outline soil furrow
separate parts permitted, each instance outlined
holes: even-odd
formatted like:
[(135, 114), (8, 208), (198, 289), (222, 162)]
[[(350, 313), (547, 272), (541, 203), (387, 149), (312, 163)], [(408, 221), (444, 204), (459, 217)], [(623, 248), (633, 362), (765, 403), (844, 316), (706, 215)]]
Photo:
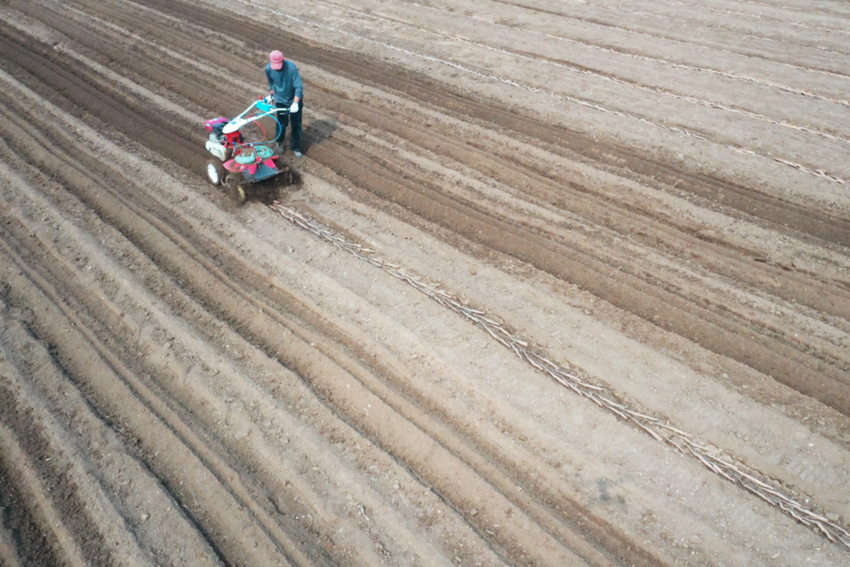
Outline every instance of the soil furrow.
[[(603, 276), (616, 268), (576, 251), (568, 253), (563, 249), (543, 252), (551, 243), (544, 243), (534, 236), (519, 237), (517, 229), (504, 227), (494, 230), (481, 215), (472, 215), (468, 208), (463, 213), (433, 192), (415, 198), (411, 195), (423, 191), (402, 178), (397, 182), (411, 189), (400, 191), (387, 182), (385, 174), (364, 176), (357, 172), (359, 156), (347, 153), (337, 145), (337, 151), (327, 152), (334, 143), (331, 139), (321, 151), (314, 152), (312, 156), (350, 179), (358, 179), (359, 185), (386, 198), (414, 208), (416, 213), (447, 228), (460, 227), (460, 234), (511, 255), (592, 291), (604, 299), (718, 352), (750, 365), (782, 382), (843, 412), (847, 412), (848, 399), (843, 370), (836, 368), (826, 361), (809, 361), (807, 355), (786, 344), (777, 343), (764, 334), (755, 336), (738, 323), (708, 312), (704, 308), (689, 305), (687, 300), (678, 298), (650, 283), (643, 282), (623, 272), (617, 272), (614, 279)], [(509, 243), (496, 244), (504, 240), (504, 233), (518, 236)], [(832, 377), (830, 383), (821, 386), (821, 375)], [(135, 122), (141, 123), (145, 120), (140, 117)], [(817, 297), (817, 293), (808, 293), (812, 297)]]
[[(493, 102), (482, 103), (458, 93), (449, 85), (435, 85), (432, 81), (382, 63), (367, 64), (363, 59), (350, 54), (323, 49), (284, 31), (257, 23), (240, 21), (235, 17), (222, 18), (221, 14), (179, 2), (161, 2), (157, 0), (145, 0), (145, 4), (197, 24), (202, 24), (252, 43), (264, 51), (272, 48), (269, 37), (286, 44), (289, 55), (293, 60), (307, 62), (334, 73), (357, 81), (371, 83), (417, 100), (423, 104), (448, 111), (465, 118), (492, 124), (497, 128), (510, 130), (537, 141), (559, 155), (575, 155), (655, 181), (660, 189), (676, 186), (679, 190), (687, 192), (782, 228), (786, 227), (844, 246), (850, 245), (850, 221), (838, 215), (826, 215), (822, 211), (753, 189), (690, 172), (610, 142), (600, 144), (587, 137), (563, 127), (554, 127), (526, 115), (522, 116)], [(225, 61), (213, 62), (228, 67)]]
[[(623, 27), (613, 18), (607, 18), (589, 15), (575, 16), (560, 10), (552, 10), (520, 4), (506, 0), (493, 0), (497, 2), (509, 6), (536, 12), (550, 16), (567, 18), (614, 30), (645, 35), (655, 39), (664, 40), (681, 44), (684, 50), (689, 46), (703, 47), (725, 51), (750, 58), (759, 59), (772, 62), (789, 64), (779, 55), (773, 55), (763, 50), (748, 48), (739, 44), (731, 44), (723, 42), (714, 43), (694, 34), (687, 37), (674, 33), (668, 28), (659, 29), (650, 25), (638, 25), (627, 29)], [(835, 69), (815, 67), (814, 70), (833, 73)], [(812, 45), (801, 44), (802, 47), (817, 48), (816, 44)], [(790, 37), (789, 42), (794, 40)]]
[[(822, 15), (793, 19), (796, 12), (757, 6), (765, 21), (741, 20), (717, 3), (701, 8), (711, 25), (681, 42), (692, 22), (684, 7), (629, 0), (614, 7), (501, 2), (422, 4), (253, 1), (0, 0), (0, 407), (0, 563), (171, 565), (736, 565), (844, 565), (846, 554), (794, 518), (618, 418), (515, 356), (526, 346), (626, 406), (653, 417), (790, 494), (835, 529), (849, 513), (842, 481), (849, 457), (850, 225), (839, 172), (793, 171), (794, 161), (840, 163), (843, 153), (822, 139), (679, 101), (659, 108), (657, 94), (570, 72), (560, 76), (551, 59), (802, 124), (842, 123), (841, 78), (801, 67), (838, 68), (842, 52)], [(273, 182), (252, 187), (245, 207), (235, 207), (204, 179), (203, 117), (239, 112), (263, 87), (262, 62), (271, 48), (282, 48), (302, 70), (305, 87), (305, 159), (280, 158), (297, 168), (297, 186)], [(515, 334), (508, 345), (439, 300), (443, 292)], [(675, 131), (681, 129), (739, 141), (744, 153)], [(653, 25), (659, 9), (684, 26), (667, 34)], [(792, 32), (786, 43), (770, 42), (766, 23)], [(550, 90), (582, 100), (550, 100)]]
[[(199, 142), (203, 139), (198, 133), (187, 129), (181, 129), (171, 121), (161, 119), (156, 111), (147, 113), (144, 122), (133, 122), (130, 117), (136, 114), (133, 102), (125, 98), (117, 98), (94, 88), (82, 78), (67, 69), (80, 68), (74, 62), (54, 52), (46, 58), (47, 47), (21, 37), (7, 28), (2, 30), (3, 35), (0, 39), (2, 57), (15, 65), (19, 65), (38, 80), (42, 90), (48, 84), (50, 92), (59, 94), (67, 103), (61, 105), (67, 112), (81, 116), (94, 116), (132, 138), (138, 138), (151, 149), (160, 148), (166, 143), (169, 148), (169, 158), (187, 169), (200, 171), (204, 162), (202, 146)], [(26, 76), (18, 75), (23, 82), (27, 82)]]
[[(138, 209), (136, 213), (122, 212), (123, 207), (97, 197), (87, 195), (81, 187), (81, 197), (104, 217), (118, 227), (152, 258), (157, 259), (157, 263), (171, 272), (174, 279), (181, 281), (196, 294), (201, 290), (200, 302), (218, 312), (253, 343), (259, 344), (273, 356), (294, 364), (300, 373), (322, 385), (315, 370), (309, 371), (314, 364), (306, 360), (293, 360), (292, 347), (284, 348), (276, 337), (281, 335), (281, 325), (296, 332), (296, 336), (303, 335), (303, 331), (297, 331), (291, 322), (286, 323), (280, 316), (275, 316), (273, 308), (252, 298), (245, 291), (253, 286), (248, 282), (262, 282), (264, 278), (259, 274), (251, 274), (250, 268), (243, 266), (234, 272), (243, 274), (244, 282), (242, 286), (228, 282), (228, 276), (219, 272), (212, 281), (204, 273), (206, 269), (199, 266), (207, 263), (200, 254), (191, 251), (191, 244), (184, 242), (179, 250), (172, 244), (174, 235), (164, 241), (153, 228), (143, 229), (138, 221), (129, 220), (134, 216), (146, 216), (152, 225), (162, 225), (162, 220), (151, 217), (149, 213)], [(511, 490), (512, 483), (502, 479), (498, 473), (460, 443), (450, 438), (440, 440), (441, 434), (434, 432), (434, 424), (423, 429), (434, 439), (426, 438), (417, 443), (426, 454), (437, 450), (434, 442), (447, 443), (456, 451), (461, 450), (458, 457), (446, 455), (441, 460), (457, 458), (466, 453), (465, 460), (477, 465), (474, 475), (465, 471), (467, 465), (452, 465), (453, 473), (448, 475), (441, 471), (432, 469), (418, 455), (401, 453), (396, 456), (433, 484), (440, 486), (445, 498), (455, 506), (460, 506), (458, 489), (451, 483), (445, 485), (445, 479), (455, 477), (466, 478), (465, 484), (479, 485), (478, 474), (501, 487), (501, 492), (516, 499), (513, 504), (529, 513), (555, 534), (569, 547), (574, 547), (592, 564), (607, 564), (607, 560), (559, 525), (567, 516), (556, 521), (548, 517), (548, 513), (520, 492)], [(397, 453), (396, 443), (386, 439), (375, 430), (375, 423), (371, 419), (365, 422), (354, 420), (357, 428), (377, 437), (393, 453)], [(610, 551), (624, 558), (627, 549), (633, 549), (632, 543), (620, 535), (608, 544)], [(583, 529), (599, 531), (609, 538), (613, 536), (612, 529), (586, 517), (584, 521), (591, 524)], [(338, 387), (313, 385), (325, 399), (335, 399)], [(400, 413), (405, 416), (414, 413), (400, 397), (390, 396), (396, 405), (401, 404)], [(408, 436), (422, 435), (401, 420), (393, 419), (396, 423), (393, 429), (408, 429)], [(254, 315), (246, 319), (237, 313), (255, 313), (259, 309), (270, 321), (260, 322)], [(526, 538), (517, 534), (505, 534), (509, 548)], [(42, 161), (42, 167), (62, 178), (62, 173)], [(574, 504), (557, 497), (561, 506), (576, 510)], [(545, 553), (556, 553), (557, 547), (549, 543)], [(351, 402), (336, 400), (333, 405), (345, 407)], [(656, 563), (647, 556), (642, 560), (642, 564), (651, 565)], [(98, 167), (93, 162), (87, 170), (92, 174)], [(116, 194), (111, 197), (117, 202), (126, 199)], [(78, 185), (66, 178), (64, 182), (69, 186)], [(352, 415), (349, 410), (343, 412), (350, 421)], [(633, 550), (631, 562), (639, 559)], [(183, 250), (188, 250), (193, 259), (189, 259)], [(38, 162), (33, 156), (28, 156), (28, 161)], [(326, 366), (324, 373), (333, 372)], [(350, 397), (353, 391), (345, 390)], [(373, 387), (380, 385), (372, 381)], [(347, 371), (352, 372), (357, 365)], [(384, 420), (392, 419), (387, 415)], [(384, 389), (384, 395), (390, 394)]]
[[(89, 332), (103, 337), (99, 347), (95, 347), (109, 362), (112, 367), (129, 383), (129, 387), (140, 392), (138, 402), (149, 408), (142, 415), (152, 412), (161, 416), (163, 422), (159, 427), (153, 428), (170, 446), (181, 447), (182, 443), (170, 438), (174, 435), (185, 440), (186, 450), (192, 451), (192, 447), (197, 452), (184, 455), (178, 459), (196, 459), (207, 464), (207, 468), (199, 469), (194, 473), (201, 478), (216, 477), (224, 486), (220, 488), (232, 494), (225, 495), (220, 493), (216, 496), (226, 502), (229, 498), (248, 510), (261, 520), (255, 524), (260, 532), (268, 531), (277, 542), (271, 546), (280, 545), (286, 550), (284, 554), (292, 556), (301, 564), (305, 564), (297, 544), (289, 540), (289, 536), (285, 534), (268, 518), (264, 518), (265, 514), (257, 503), (251, 502), (251, 498), (236, 479), (237, 477), (218, 456), (205, 448), (187, 423), (182, 423), (180, 419), (173, 414), (174, 409), (168, 407), (169, 399), (160, 399), (144, 385), (144, 372), (138, 376), (130, 369), (134, 364), (138, 366), (138, 362), (132, 354), (129, 361), (119, 360), (121, 355), (129, 356), (125, 353), (114, 353), (109, 351), (107, 345), (113, 343), (116, 337), (114, 333), (123, 326), (120, 310), (99, 308), (99, 303), (90, 304), (95, 298), (82, 289), (78, 291), (72, 286), (73, 280), (61, 277), (73, 267), (67, 264), (56, 266), (46, 255), (29, 263), (36, 269), (46, 271), (42, 281), (56, 281), (60, 291), (53, 291), (53, 295), (61, 295), (68, 301), (75, 297), (79, 298), (74, 303), (80, 321), (87, 320), (93, 327)], [(85, 182), (86, 177), (93, 175), (91, 169), (84, 174), (74, 169), (68, 160), (51, 166), (50, 162), (41, 161), (42, 171), (49, 171), (72, 187), (86, 187), (97, 186), (101, 188), (97, 193), (102, 193), (102, 189), (110, 185), (108, 181), (104, 182), (103, 178), (93, 184)], [(179, 498), (182, 504), (193, 511), (199, 526), (203, 525), (203, 508), (198, 508), (196, 496), (199, 490), (206, 490), (211, 496), (217, 492), (212, 488), (187, 487), (188, 494), (193, 500), (190, 504), (187, 500), (187, 493), (175, 487), (173, 483), (180, 481), (181, 476), (173, 473), (163, 480)], [(140, 230), (140, 226), (137, 221), (134, 228), (129, 230), (139, 238), (157, 240), (156, 232)], [(28, 242), (26, 238), (27, 230), (20, 225), (21, 234), (17, 242)], [(7, 224), (8, 230), (15, 230), (20, 221), (10, 220)], [(112, 411), (120, 418), (122, 414), (120, 404), (113, 407)], [(218, 548), (224, 545), (212, 532), (209, 536), (215, 541)], [(156, 443), (155, 439), (146, 438), (139, 440), (143, 444)], [(118, 404), (117, 400), (100, 401), (105, 404)], [(267, 536), (255, 537), (259, 545)], [(36, 163), (40, 162), (30, 154), (29, 159)], [(123, 188), (132, 187), (132, 183), (124, 183)], [(133, 335), (139, 331), (132, 329), (128, 332)], [(88, 328), (81, 321), (79, 328)], [(114, 388), (126, 387), (122, 383)], [(99, 333), (94, 329), (103, 326)], [(54, 328), (50, 327), (45, 333), (51, 332)], [(170, 454), (170, 458), (177, 458), (175, 454)], [(104, 319), (99, 320), (98, 311)], [(9, 136), (14, 140), (19, 136)], [(48, 250), (50, 245), (44, 245)], [(225, 291), (224, 296), (230, 295)], [(130, 337), (129, 342), (134, 342)]]
[[(317, 511), (298, 502), (309, 497), (309, 490), (293, 477), (265, 479), (266, 488), (259, 488), (256, 477), (260, 471), (282, 471), (275, 458), (257, 460), (258, 456), (275, 454), (275, 450), (253, 441), (245, 441), (242, 434), (233, 433), (245, 429), (241, 420), (234, 422), (234, 415), (223, 401), (205, 393), (205, 386), (191, 385), (199, 373), (190, 370), (184, 374), (174, 356), (173, 345), (167, 341), (164, 348), (148, 337), (146, 330), (155, 324), (150, 314), (145, 321), (131, 321), (123, 316), (132, 306), (109, 305), (104, 298), (113, 293), (115, 282), (111, 282), (108, 269), (97, 278), (106, 287), (98, 288), (84, 276), (76, 275), (82, 267), (63, 259), (63, 254), (51, 248), (49, 235), (38, 234), (37, 228), (23, 227), (18, 231), (26, 242), (26, 234), (38, 235), (42, 247), (51, 253), (34, 259), (29, 263), (48, 269), (55, 274), (64, 274), (62, 294), (66, 301), (76, 306), (78, 313), (93, 314), (92, 327), (100, 326), (99, 336), (107, 344), (132, 344), (131, 352), (116, 351), (125, 365), (163, 401), (171, 406), (218, 454), (208, 461), (224, 458), (236, 461), (238, 476), (246, 486), (254, 482), (250, 489), (259, 502), (274, 502), (275, 509), (282, 507), (280, 526), (269, 530), (280, 535), (284, 531), (300, 541), (298, 547), (311, 546), (314, 563), (329, 564), (337, 562), (322, 558), (321, 542), (314, 542), (305, 529), (292, 524), (294, 519), (311, 517)], [(152, 264), (146, 277), (138, 274), (154, 292), (171, 302), (175, 311), (190, 321), (198, 317), (198, 325), (205, 325), (222, 350), (226, 350), (224, 341), (232, 343), (234, 338), (219, 330), (220, 321), (205, 320), (201, 309), (189, 300), (168, 276)], [(169, 332), (177, 336), (181, 333), (180, 327), (172, 322), (159, 322), (157, 334)], [(232, 490), (241, 494), (245, 502), (245, 491), (232, 485), (235, 475), (225, 472), (220, 476), (230, 480)], [(203, 362), (199, 362), (205, 373), (223, 377)], [(368, 559), (368, 553), (359, 552), (365, 556), (363, 564), (373, 564), (378, 558)], [(88, 270), (101, 263), (90, 256)], [(119, 186), (126, 189), (134, 185), (125, 179)], [(21, 221), (11, 219), (7, 226), (17, 226)], [(321, 534), (323, 539), (332, 539), (336, 534)], [(88, 170), (91, 175), (104, 168), (96, 167)], [(200, 518), (199, 529), (204, 530), (203, 513)], [(89, 257), (84, 248), (76, 253)], [(221, 420), (222, 412), (227, 415), (226, 424)], [(129, 253), (125, 251), (119, 255), (125, 259)], [(218, 435), (218, 439), (210, 437), (211, 432)], [(280, 386), (272, 384), (271, 392)], [(250, 505), (257, 512), (257, 503)], [(99, 183), (104, 187), (113, 183)], [(198, 506), (195, 500), (190, 508)]]
[[(65, 318), (66, 308), (56, 301), (56, 290), (18, 261), (6, 264), (30, 272), (31, 284), (25, 284), (20, 275), (3, 274), (9, 283), (9, 296), (12, 304), (27, 304), (33, 313), (32, 326), (40, 340), (72, 347), (57, 346), (55, 355), (68, 372), (78, 381), (90, 401), (132, 435), (148, 455), (148, 463), (160, 478), (163, 485), (194, 517), (194, 521), (216, 549), (231, 562), (251, 561), (271, 564), (291, 554), (298, 555), (297, 546), (292, 546), (288, 552), (278, 546), (284, 542), (270, 540), (267, 533), (246, 508), (259, 509), (243, 498), (240, 503), (215, 477), (222, 472), (208, 469), (197, 455), (177, 437), (194, 437), (166, 407), (162, 401), (155, 398), (107, 348), (93, 337), (78, 320)], [(204, 509), (229, 509), (225, 516), (209, 517)], [(225, 473), (221, 478), (230, 478), (231, 489), (236, 487), (235, 475)], [(240, 545), (243, 538), (255, 543), (251, 546)], [(215, 461), (210, 453), (206, 452), (205, 459)], [(194, 439), (193, 446), (200, 447), (200, 443)], [(300, 564), (309, 563), (301, 559)]]
[(757, 256), (759, 251), (730, 248), (701, 238), (697, 227), (683, 219), (670, 218), (641, 207), (641, 203), (611, 201), (574, 179), (544, 174), (531, 164), (520, 162), (503, 155), (495, 156), (485, 150), (454, 142), (451, 138), (419, 127), (409, 125), (365, 104), (354, 107), (331, 95), (326, 97), (317, 97), (322, 107), (335, 110), (370, 125), (380, 124), (381, 128), (434, 153), (472, 167), (486, 177), (527, 194), (530, 199), (538, 199), (556, 211), (566, 210), (599, 225), (645, 244), (657, 246), (661, 240), (668, 249), (680, 249), (691, 259), (697, 259), (717, 273), (784, 299), (801, 303), (836, 316), (850, 319), (850, 294), (828, 282), (756, 262), (744, 262), (740, 259), (742, 251)]
[[(148, 555), (160, 563), (171, 560), (213, 567), (223, 564), (181, 510), (179, 503), (168, 498), (168, 494), (159, 487), (157, 478), (150, 473), (139, 456), (116, 433), (109, 422), (97, 415), (87, 401), (55, 364), (55, 360), (45, 346), (25, 331), (10, 335), (12, 352), (7, 357), (23, 375), (30, 386), (38, 388), (49, 407), (48, 415), (59, 424), (68, 423), (59, 433), (75, 437), (79, 448), (67, 459), (80, 462), (84, 453), (86, 461), (81, 466), (109, 492), (110, 501), (122, 516), (106, 528), (114, 537), (121, 537), (123, 530), (135, 537)], [(48, 460), (53, 461), (62, 454), (62, 448), (55, 448)], [(9, 329), (22, 327), (19, 321), (6, 319)]]
[(651, 285), (603, 263), (598, 259), (534, 235), (496, 219), (489, 218), (461, 204), (434, 193), (429, 193), (401, 179), (389, 180), (378, 168), (370, 169), (354, 154), (331, 139), (310, 151), (314, 158), (326, 164), (347, 164), (335, 169), (338, 173), (365, 190), (402, 206), (438, 225), (456, 232), (465, 238), (514, 257), (562, 279), (578, 285), (612, 304), (629, 311), (669, 331), (675, 332), (707, 348), (753, 367), (781, 382), (846, 414), (850, 409), (850, 390), (844, 371), (825, 362), (813, 360), (790, 347), (772, 340), (770, 336), (758, 336), (735, 321), (689, 303), (656, 286)]
[[(712, 260), (714, 255), (724, 250), (719, 247), (713, 247), (698, 238), (688, 237), (678, 232), (665, 232), (663, 226), (654, 225), (646, 218), (629, 219), (626, 211), (620, 212), (617, 217), (611, 218), (611, 210), (598, 210), (599, 200), (582, 206), (581, 201), (590, 199), (575, 199), (583, 196), (583, 188), (575, 188), (569, 206), (587, 217), (604, 225), (628, 233), (646, 234), (644, 240), (664, 242), (666, 247), (681, 247), (689, 256), (699, 258), (708, 266), (720, 268), (720, 273), (742, 283), (749, 280), (753, 287), (771, 293), (775, 293), (787, 300), (799, 302), (838, 316), (846, 317), (848, 301), (839, 288), (819, 284), (808, 278), (786, 273), (778, 268), (755, 262), (744, 265), (734, 260), (733, 250), (723, 254), (722, 261)], [(492, 166), (488, 166), (480, 151), (471, 151), (443, 139), (428, 136), (424, 133), (382, 117), (379, 122), (383, 127), (445, 156), (451, 155), (468, 163), (475, 163), (476, 168), (487, 173), (502, 182), (514, 186), (523, 186), (529, 181), (536, 182), (536, 191), (548, 191), (552, 196), (559, 190), (569, 190), (571, 183), (567, 180), (548, 180), (533, 172), (523, 173), (523, 164), (517, 163), (513, 173), (502, 173)], [(345, 109), (350, 115), (373, 125), (380, 119), (368, 110), (355, 108)], [(317, 98), (322, 106), (340, 109), (341, 105), (338, 99), (321, 96)], [(189, 95), (204, 89), (198, 85), (187, 84), (182, 91)], [(761, 334), (772, 332), (769, 327), (756, 331)], [(663, 231), (661, 235), (649, 232), (652, 228)], [(808, 348), (795, 342), (791, 348)], [(682, 242), (678, 244), (668, 241), (671, 237)], [(766, 272), (764, 276), (754, 279), (759, 272)], [(613, 264), (622, 265), (622, 260), (613, 260)], [(123, 61), (128, 65), (132, 68), (132, 61)], [(563, 203), (563, 197), (558, 196), (558, 202)], [(544, 197), (552, 203), (552, 197)]]
[[(434, 152), (470, 164), (474, 162), (476, 169), (509, 186), (520, 187), (533, 186), (528, 190), (552, 205), (564, 206), (568, 200), (570, 209), (602, 225), (627, 234), (642, 236), (644, 241), (669, 240), (682, 242), (673, 246), (685, 248), (689, 255), (698, 257), (709, 267), (717, 267), (724, 276), (733, 278), (742, 283), (749, 280), (754, 287), (841, 317), (847, 318), (850, 304), (846, 294), (842, 297), (840, 288), (820, 284), (800, 275), (784, 273), (782, 269), (755, 262), (742, 265), (734, 258), (741, 250), (725, 251), (722, 247), (709, 245), (698, 237), (692, 237), (679, 230), (668, 232), (664, 226), (653, 222), (648, 215), (633, 217), (630, 210), (622, 210), (616, 203), (602, 202), (585, 188), (571, 183), (569, 179), (550, 179), (518, 162), (513, 169), (496, 166), (495, 159), (484, 153), (452, 142), (445, 137), (430, 136), (425, 132), (379, 116), (362, 107), (345, 107), (337, 97), (322, 96), (317, 99), (322, 106), (344, 112), (359, 120), (372, 124), (380, 123), (383, 127)], [(205, 88), (200, 84), (196, 84), (186, 82), (180, 91), (188, 96)], [(152, 65), (133, 65), (131, 58), (122, 58), (121, 64), (142, 73)], [(684, 231), (694, 232), (693, 227), (682, 225)], [(711, 257), (722, 253), (721, 260), (713, 261)], [(756, 279), (751, 277), (765, 271), (765, 276)], [(651, 229), (663, 231), (661, 235), (652, 234)]]
[[(67, 527), (61, 520), (60, 513), (54, 508), (46, 495), (47, 491), (39, 481), (37, 472), (11, 431), (4, 424), (0, 422), (0, 444), (4, 449), (0, 462), (2, 469), (0, 476), (4, 492), (8, 489), (8, 498), (20, 506), (11, 516), (12, 527), (27, 539), (21, 546), (25, 558), (43, 561), (42, 565), (68, 565), (72, 567), (82, 567), (88, 564), (87, 560), (68, 532)], [(31, 549), (37, 545), (38, 549)]]
[(11, 426), (18, 425), (13, 434), (24, 440), (28, 450), (39, 447), (38, 454), (30, 456), (35, 475), (50, 480), (49, 489), (40, 491), (51, 493), (52, 504), (68, 532), (68, 537), (78, 543), (86, 564), (122, 563), (153, 567), (152, 559), (142, 551), (132, 534), (123, 524), (122, 517), (110, 501), (110, 496), (97, 479), (85, 472), (94, 467), (84, 448), (73, 442), (52, 418), (52, 414), (41, 399), (22, 376), (12, 376), (8, 382), (0, 385), (0, 414)]

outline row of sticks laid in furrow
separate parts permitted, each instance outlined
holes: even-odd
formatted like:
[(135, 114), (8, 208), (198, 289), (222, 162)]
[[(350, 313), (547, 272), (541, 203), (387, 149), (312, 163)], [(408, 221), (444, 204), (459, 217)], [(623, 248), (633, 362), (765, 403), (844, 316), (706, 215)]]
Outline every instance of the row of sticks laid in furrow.
[(570, 372), (540, 354), (542, 350), (515, 336), (506, 325), (463, 303), (442, 289), (436, 284), (423, 282), (408, 274), (401, 267), (378, 258), (373, 250), (366, 248), (331, 229), (276, 201), (269, 207), (297, 226), (314, 234), (339, 248), (405, 282), (445, 307), (463, 316), (486, 331), (497, 341), (514, 352), (519, 358), (581, 396), (590, 400), (658, 440), (696, 458), (708, 469), (778, 508), (804, 525), (815, 529), (833, 543), (839, 543), (850, 551), (850, 532), (839, 524), (800, 504), (799, 500), (749, 466), (724, 456), (719, 448), (697, 443), (691, 435), (672, 426), (660, 418), (637, 411), (617, 402), (605, 388), (581, 379), (576, 371)]

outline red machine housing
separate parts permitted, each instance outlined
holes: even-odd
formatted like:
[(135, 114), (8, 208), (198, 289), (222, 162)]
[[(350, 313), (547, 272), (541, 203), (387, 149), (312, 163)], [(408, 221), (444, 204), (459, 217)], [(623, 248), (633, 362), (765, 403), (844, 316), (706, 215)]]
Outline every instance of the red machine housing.
[(235, 132), (224, 134), (224, 145), (231, 148), (238, 144), (242, 144), (242, 136), (239, 131), (235, 131)]

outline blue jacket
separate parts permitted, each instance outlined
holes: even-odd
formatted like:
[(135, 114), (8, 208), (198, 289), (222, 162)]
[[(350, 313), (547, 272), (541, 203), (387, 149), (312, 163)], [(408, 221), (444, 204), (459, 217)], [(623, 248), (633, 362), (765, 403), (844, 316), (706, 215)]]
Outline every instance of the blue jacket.
[(288, 60), (285, 60), (282, 70), (273, 70), (270, 63), (265, 66), (265, 73), (270, 90), (274, 90), (274, 96), (275, 102), (290, 105), (294, 102), (294, 97), (299, 97), (303, 103), (303, 87), (301, 78), (298, 70), (295, 64)]

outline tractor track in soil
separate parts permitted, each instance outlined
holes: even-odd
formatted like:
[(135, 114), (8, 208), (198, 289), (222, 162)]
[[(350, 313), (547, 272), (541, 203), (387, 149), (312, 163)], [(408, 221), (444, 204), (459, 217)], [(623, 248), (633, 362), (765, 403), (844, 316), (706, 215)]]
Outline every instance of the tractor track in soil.
[[(440, 257), (472, 271), (468, 280), (452, 269), (442, 275), (480, 307), (492, 310), (539, 341), (552, 344), (536, 325), (593, 297), (601, 322), (670, 355), (672, 362), (639, 362), (709, 374), (717, 387), (678, 409), (671, 393), (654, 396), (630, 379), (607, 376), (580, 345), (572, 354), (619, 395), (694, 431), (822, 506), (843, 511), (848, 503), (836, 494), (847, 462), (850, 290), (842, 269), (850, 228), (843, 214), (687, 170), (612, 141), (608, 144), (476, 98), (386, 63), (316, 43), (212, 6), (173, 2), (12, 2), (0, 6), (20, 18), (16, 27), (0, 20), (1, 164), (14, 174), (0, 203), (2, 427), (3, 528), (20, 540), (41, 526), (56, 525), (42, 546), (20, 543), (12, 553), (24, 564), (335, 564), (418, 563), (664, 565), (690, 561), (695, 549), (706, 563), (729, 561), (720, 542), (770, 527), (794, 545), (810, 535), (777, 512), (752, 509), (746, 497), (689, 462), (656, 469), (668, 456), (651, 440), (574, 399), (557, 411), (519, 397), (480, 385), (452, 347), (486, 339), (452, 317), (420, 302), (398, 307), (406, 293), (350, 262), (263, 212), (235, 211), (213, 190), (183, 190), (206, 161), (201, 130), (186, 116), (238, 111), (245, 103), (245, 84), (257, 84), (257, 67), (240, 63), (283, 43), (305, 73), (308, 111), (323, 118), (307, 126), (309, 187), (328, 201), (311, 200), (303, 187), (289, 196), (332, 226), (406, 253), (393, 237), (364, 233), (366, 225), (428, 237)], [(782, 443), (756, 449), (711, 429), (730, 415), (710, 406), (719, 398), (741, 407), (744, 422), (756, 415), (796, 433), (812, 418), (823, 458), (818, 471)], [(759, 242), (710, 229), (715, 214), (752, 228), (754, 235), (778, 233), (836, 263), (823, 272), (764, 257)], [(669, 486), (699, 486), (691, 497), (738, 510), (740, 521), (720, 531), (716, 514), (647, 490), (654, 472)], [(585, 440), (562, 441), (558, 413), (568, 407), (590, 425)], [(508, 298), (511, 285), (541, 304), (541, 312), (521, 316), (487, 296)], [(517, 371), (483, 345), (474, 366), (509, 365), (493, 374)], [(673, 214), (669, 199), (682, 197), (684, 206), (707, 211), (703, 220)], [(550, 157), (539, 163), (504, 146), (505, 138)], [(135, 97), (117, 77), (125, 77), (157, 96)], [(426, 255), (407, 267), (440, 277)], [(381, 95), (355, 101), (344, 91), (352, 85)], [(559, 304), (534, 292), (529, 280), (557, 293)], [(528, 383), (553, 393), (557, 387), (522, 373)], [(677, 535), (684, 528), (702, 534), (684, 546)], [(749, 561), (761, 562), (769, 550), (749, 548)], [(285, 198), (291, 190), (278, 187), (261, 199)], [(756, 422), (745, 436), (767, 443)], [(478, 271), (494, 288), (473, 288)], [(334, 220), (330, 202), (356, 212), (341, 214)], [(637, 473), (634, 445), (647, 454)], [(357, 282), (342, 270), (366, 271)], [(300, 261), (295, 242), (310, 250)], [(223, 69), (217, 82), (207, 70)]]

